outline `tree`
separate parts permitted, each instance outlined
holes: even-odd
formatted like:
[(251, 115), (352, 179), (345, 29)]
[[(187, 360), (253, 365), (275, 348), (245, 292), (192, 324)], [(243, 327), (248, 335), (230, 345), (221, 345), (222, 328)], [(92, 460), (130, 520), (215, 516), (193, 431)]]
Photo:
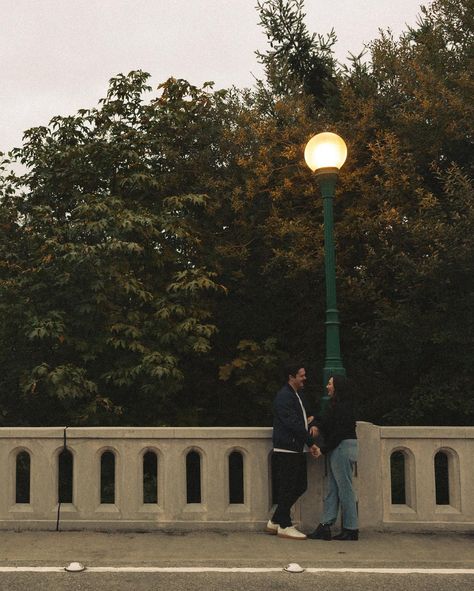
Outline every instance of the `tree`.
[[(256, 52), (258, 58), (265, 68), (266, 82), (273, 97), (278, 99), (285, 98), (292, 93), (303, 94), (312, 97), (314, 106), (320, 108), (327, 105), (337, 92), (337, 87), (335, 83), (336, 63), (333, 54), (333, 47), (336, 42), (336, 36), (333, 29), (326, 37), (320, 34), (310, 34), (305, 23), (304, 0), (258, 0), (257, 5), (261, 25), (267, 38), (270, 48), (266, 53)], [(268, 96), (264, 82), (260, 81), (258, 86), (262, 96)]]
[(218, 111), (223, 97), (172, 79), (162, 86), (160, 96), (146, 105), (143, 100), (147, 75), (139, 71), (111, 79), (109, 91), (98, 109), (80, 111), (76, 116), (54, 118), (48, 126), (26, 131), (24, 146), (13, 154), (29, 169), (21, 178), (7, 177), (3, 184), (2, 215), (2, 274), (0, 304), (3, 321), (1, 332), (3, 370), (0, 385), (4, 422), (29, 424), (123, 422), (130, 424), (166, 420), (177, 404), (174, 396), (183, 383), (183, 365), (188, 358), (208, 352), (215, 325), (209, 322), (208, 292), (223, 288), (214, 281), (215, 273), (200, 263), (200, 221), (208, 205), (206, 196), (197, 192), (201, 161), (214, 170), (218, 163), (212, 152), (212, 139), (222, 121), (213, 119), (212, 110)]
[(473, 246), (472, 137), (473, 89), (471, 71), (474, 46), (472, 3), (441, 0), (422, 10), (417, 26), (395, 40), (386, 32), (371, 44), (368, 65), (355, 62), (342, 81), (341, 94), (343, 121), (350, 144), (351, 159), (343, 176), (339, 252), (343, 313), (351, 326), (346, 347), (355, 350), (349, 360), (352, 371), (365, 386), (367, 415), (379, 421), (442, 424), (470, 424), (474, 416), (471, 392), (474, 381), (471, 361), (473, 352)]
[[(455, 3), (441, 0), (422, 10), (418, 25), (396, 40), (387, 32), (371, 44), (368, 56), (355, 57), (351, 67), (337, 70), (339, 107), (336, 111), (327, 104), (315, 112), (311, 98), (288, 87), (285, 68), (268, 70), (273, 102), (271, 111), (261, 104), (258, 87), (254, 106), (259, 123), (245, 126), (259, 148), (241, 162), (246, 168), (247, 187), (240, 194), (238, 215), (256, 205), (260, 222), (257, 236), (248, 255), (252, 269), (242, 274), (253, 281), (241, 289), (248, 293), (259, 290), (260, 318), (249, 300), (245, 300), (245, 316), (252, 319), (252, 338), (244, 340), (232, 363), (224, 365), (224, 377), (237, 380), (232, 385), (248, 392), (275, 374), (281, 357), (306, 352), (311, 367), (322, 367), (323, 326), (323, 264), (321, 204), (302, 161), (302, 144), (312, 131), (337, 130), (349, 144), (349, 159), (342, 171), (336, 199), (337, 274), (342, 323), (343, 355), (347, 371), (360, 386), (360, 417), (384, 423), (470, 424), (474, 418), (473, 397), (473, 291), (472, 104), (472, 11), (468, 2)], [(293, 3), (272, 3), (268, 18), (286, 20), (294, 7)], [(289, 64), (290, 43), (268, 54), (269, 64)], [(269, 19), (275, 32), (280, 23)]]

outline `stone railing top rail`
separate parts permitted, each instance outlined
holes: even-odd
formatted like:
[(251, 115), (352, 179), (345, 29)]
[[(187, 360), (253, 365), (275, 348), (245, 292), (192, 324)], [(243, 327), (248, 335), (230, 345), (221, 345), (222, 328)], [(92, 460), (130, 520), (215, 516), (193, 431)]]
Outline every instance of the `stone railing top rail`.
[[(195, 438), (204, 439), (227, 439), (231, 438), (248, 439), (267, 439), (271, 437), (272, 427), (194, 427), (67, 427), (67, 439), (100, 439), (104, 438), (142, 439), (146, 438), (185, 439)], [(474, 439), (474, 427), (463, 426), (459, 427), (447, 426), (379, 426), (364, 422), (358, 422), (359, 428), (366, 425), (378, 429), (381, 439)], [(57, 426), (53, 427), (0, 427), (0, 439), (25, 438), (63, 438), (65, 426)]]
[[(173, 439), (190, 439), (194, 438), (205, 439), (227, 439), (231, 438), (246, 439), (267, 439), (271, 437), (272, 427), (67, 427), (67, 439), (146, 439), (150, 438)], [(66, 427), (8, 427), (0, 428), (0, 439), (25, 438), (62, 438)]]
[(474, 439), (474, 427), (468, 427), (464, 426), (460, 427), (442, 426), (437, 427), (431, 426), (396, 426), (392, 427), (380, 427), (380, 437), (383, 439)]

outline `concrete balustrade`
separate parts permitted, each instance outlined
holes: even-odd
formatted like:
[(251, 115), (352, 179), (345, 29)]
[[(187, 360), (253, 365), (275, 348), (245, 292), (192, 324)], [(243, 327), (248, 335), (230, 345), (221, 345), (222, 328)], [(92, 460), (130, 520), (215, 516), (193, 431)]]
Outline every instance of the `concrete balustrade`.
[[(58, 503), (58, 457), (64, 449), (64, 427), (51, 428), (0, 428), (0, 529), (56, 529), (59, 515), (59, 528), (112, 530), (195, 529), (262, 530), (272, 509), (271, 465), (271, 428), (66, 428), (66, 447), (73, 457), (72, 503)], [(432, 531), (437, 529), (468, 530), (474, 526), (474, 427), (384, 427), (358, 422), (359, 458), (354, 477), (361, 527), (394, 530)], [(308, 457), (308, 490), (296, 506), (293, 515), (305, 530), (317, 524), (322, 507), (325, 482), (325, 460)], [(243, 492), (243, 503), (230, 502), (229, 457), (234, 452), (241, 453), (243, 464)], [(157, 454), (157, 503), (144, 502), (143, 473), (146, 452)], [(200, 455), (200, 502), (188, 502), (186, 460), (191, 451)], [(115, 486), (108, 491), (113, 497), (101, 498), (101, 459), (104, 452), (112, 452), (115, 462)], [(396, 452), (402, 472), (402, 503), (393, 502), (391, 459)], [(439, 452), (438, 470), (447, 472), (442, 503), (437, 505), (442, 493), (436, 494), (435, 457)], [(23, 461), (17, 472), (17, 457), (22, 451), (29, 454), (30, 466)], [(29, 496), (24, 496), (29, 474)], [(191, 482), (191, 489), (197, 495), (196, 482)]]

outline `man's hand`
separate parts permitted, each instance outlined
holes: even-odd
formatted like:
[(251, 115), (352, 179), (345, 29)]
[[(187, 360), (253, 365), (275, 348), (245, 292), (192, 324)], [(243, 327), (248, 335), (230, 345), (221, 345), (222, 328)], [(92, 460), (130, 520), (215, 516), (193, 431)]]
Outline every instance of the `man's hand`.
[(313, 444), (309, 449), (309, 450), (311, 454), (314, 458), (317, 458), (321, 456), (321, 451), (319, 447), (317, 445)]
[(311, 436), (313, 437), (317, 437), (319, 435), (319, 431), (318, 427), (314, 426), (312, 426), (309, 431)]

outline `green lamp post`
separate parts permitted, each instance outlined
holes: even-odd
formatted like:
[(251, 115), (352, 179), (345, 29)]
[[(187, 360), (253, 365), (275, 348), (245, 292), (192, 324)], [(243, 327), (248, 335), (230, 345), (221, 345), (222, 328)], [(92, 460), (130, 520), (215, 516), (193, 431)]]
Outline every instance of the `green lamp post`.
[[(333, 233), (333, 199), (339, 170), (346, 160), (347, 154), (347, 148), (343, 139), (335, 133), (325, 132), (313, 136), (306, 145), (305, 152), (305, 159), (308, 166), (315, 173), (323, 199), (324, 226), (325, 264), (326, 298), (326, 354), (323, 375), (324, 388), (332, 375), (346, 375), (340, 351), (339, 320), (336, 297), (335, 252)], [(326, 410), (329, 400), (325, 387), (322, 399), (322, 412)]]

